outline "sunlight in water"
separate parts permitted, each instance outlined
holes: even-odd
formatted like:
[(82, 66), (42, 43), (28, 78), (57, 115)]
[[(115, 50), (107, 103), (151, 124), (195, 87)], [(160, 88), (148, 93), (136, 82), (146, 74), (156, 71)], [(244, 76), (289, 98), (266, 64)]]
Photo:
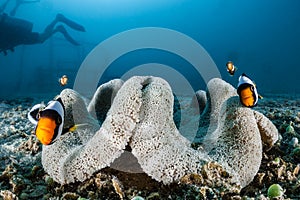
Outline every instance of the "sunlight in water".
[(124, 14), (132, 12), (142, 12), (146, 10), (150, 10), (172, 5), (177, 4), (185, 1), (183, 0), (127, 0), (84, 0), (86, 1), (78, 0), (74, 0), (56, 1), (48, 0), (43, 2), (54, 9), (59, 9), (63, 8), (68, 11), (77, 12), (77, 14), (80, 9), (80, 13), (89, 13), (90, 15), (97, 14), (101, 14), (99, 13), (106, 14), (112, 13), (114, 14), (118, 13), (120, 14)]

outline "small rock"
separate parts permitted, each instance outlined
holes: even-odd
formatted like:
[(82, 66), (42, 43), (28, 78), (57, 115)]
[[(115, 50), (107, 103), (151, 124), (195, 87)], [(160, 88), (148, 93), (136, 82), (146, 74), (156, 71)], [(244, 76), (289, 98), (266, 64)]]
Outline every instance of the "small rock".
[(293, 172), (294, 176), (297, 176), (299, 174), (300, 168), (300, 164), (298, 164), (295, 168)]
[(43, 200), (47, 200), (51, 198), (52, 195), (49, 193), (48, 193), (43, 196)]
[(262, 194), (258, 196), (258, 200), (267, 200), (269, 199)]
[(280, 158), (278, 157), (276, 157), (272, 162), (273, 165), (278, 166), (280, 163)]
[(1, 189), (0, 194), (4, 200), (13, 200), (17, 199), (16, 195), (10, 191), (8, 190), (2, 190)]
[(45, 178), (45, 183), (49, 186), (51, 187), (54, 183), (53, 177), (52, 179), (49, 175), (46, 175)]
[(288, 171), (287, 172), (287, 180), (291, 182), (296, 182), (297, 180), (297, 179), (293, 174), (292, 172)]
[(40, 146), (38, 141), (34, 135), (30, 135), (27, 141), (23, 141), (18, 148), (23, 151), (28, 151), (32, 153), (33, 155), (38, 153), (40, 149)]
[(22, 109), (22, 105), (20, 105), (17, 107), (17, 111), (22, 111), (23, 107)]
[(88, 199), (81, 197), (80, 197), (76, 200), (88, 200)]
[(284, 179), (284, 177), (283, 176), (286, 171), (286, 167), (287, 166), (283, 165), (279, 168), (278, 167), (277, 174), (278, 178), (280, 179)]
[(94, 180), (96, 186), (99, 190), (103, 189), (101, 188), (107, 185), (109, 185), (109, 181), (108, 181), (109, 179), (107, 175), (103, 173), (97, 173)]
[(19, 198), (22, 200), (23, 199), (24, 200), (29, 199), (29, 195), (26, 193), (24, 192), (20, 194)]
[(202, 176), (198, 174), (188, 174), (190, 175), (185, 175), (185, 176), (181, 178), (180, 182), (182, 183), (189, 184), (194, 184), (199, 185), (203, 184), (204, 181)]
[(264, 183), (264, 178), (266, 174), (264, 173), (257, 173), (256, 178), (255, 178), (257, 181), (259, 186), (262, 186)]
[(300, 117), (296, 116), (295, 121), (296, 123), (300, 123)]
[(119, 195), (120, 199), (124, 199), (125, 196), (123, 190), (123, 186), (120, 181), (119, 181), (117, 177), (113, 176), (112, 181), (112, 183), (116, 193)]
[(286, 128), (286, 133), (289, 133), (294, 134), (295, 132), (293, 125), (292, 127), (292, 122), (290, 122), (290, 123)]
[(39, 198), (43, 196), (47, 191), (46, 186), (42, 185), (38, 185), (34, 188), (36, 189), (31, 193), (29, 194), (30, 198), (28, 199), (33, 198)]
[(67, 192), (63, 194), (62, 199), (63, 200), (77, 200), (79, 197), (80, 196), (75, 193), (69, 192)]
[(147, 200), (156, 199), (160, 199), (160, 196), (158, 192), (154, 192), (152, 193), (146, 198)]
[(12, 132), (13, 133), (15, 133), (17, 131), (15, 127), (12, 125), (10, 125), (9, 128)]
[(283, 196), (284, 192), (283, 188), (278, 184), (272, 184), (268, 189), (267, 193), (268, 197), (272, 199), (274, 198), (278, 198)]
[(93, 191), (88, 191), (88, 199), (97, 199), (97, 196), (95, 192)]
[(140, 196), (136, 196), (131, 199), (132, 200), (144, 200), (144, 198)]
[(86, 181), (81, 184), (79, 185), (81, 186), (79, 186), (77, 191), (80, 192), (88, 191), (88, 187), (89, 189), (94, 183), (93, 179), (90, 179)]
[(299, 142), (297, 137), (293, 137), (290, 142), (289, 144), (293, 147), (296, 147), (297, 146)]
[(289, 125), (289, 123), (288, 125), (286, 121), (284, 121), (279, 127), (279, 129), (278, 129), (280, 133), (282, 133), (286, 132), (286, 130)]
[(19, 175), (15, 175), (9, 180), (9, 184), (10, 183), (12, 187), (12, 191), (16, 194), (19, 194), (21, 190), (25, 189), (26, 187), (23, 180), (23, 177)]
[(299, 161), (300, 163), (300, 147), (297, 146), (297, 147), (293, 149), (292, 154), (292, 155), (294, 158), (295, 159)]

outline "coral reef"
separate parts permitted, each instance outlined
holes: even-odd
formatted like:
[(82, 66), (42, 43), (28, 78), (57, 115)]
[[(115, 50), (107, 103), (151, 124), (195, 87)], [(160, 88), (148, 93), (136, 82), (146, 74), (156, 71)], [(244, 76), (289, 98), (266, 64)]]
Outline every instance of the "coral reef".
[[(106, 116), (106, 118), (101, 127), (98, 125), (88, 112), (83, 100), (78, 93), (69, 89), (62, 91), (60, 95), (65, 106), (68, 121), (73, 121), (79, 124), (85, 124), (85, 126), (79, 128), (74, 132), (67, 133), (58, 141), (52, 145), (43, 147), (42, 163), (45, 169), (54, 180), (63, 184), (78, 181), (82, 181), (88, 178), (95, 172), (110, 165), (113, 161), (121, 155), (125, 148), (129, 140), (136, 123), (140, 119), (137, 112), (141, 104), (140, 98), (142, 85), (135, 79), (131, 79), (131, 81), (127, 81), (119, 91), (117, 96), (113, 101), (113, 105)], [(72, 111), (67, 112), (68, 108), (72, 108)], [(69, 114), (73, 112), (73, 119)], [(102, 90), (97, 90), (100, 94)]]
[[(262, 147), (262, 143), (268, 149), (273, 146), (278, 139), (278, 132), (276, 127), (269, 119), (259, 112), (245, 107), (240, 104), (239, 98), (236, 94), (236, 90), (229, 84), (220, 79), (216, 78), (210, 81), (207, 86), (208, 90), (208, 103), (200, 119), (207, 123), (208, 120), (202, 120), (209, 117), (209, 127), (205, 133), (201, 132), (198, 132), (198, 138), (202, 138), (203, 148), (209, 152), (209, 156), (214, 160), (222, 164), (225, 169), (236, 177), (238, 182), (244, 187), (249, 184), (257, 173), (261, 163), (263, 150)], [(207, 125), (199, 128), (207, 127)]]
[(146, 77), (148, 83), (144, 86), (142, 98), (142, 103), (139, 115), (140, 115), (140, 121), (136, 126), (130, 145), (132, 152), (137, 158), (139, 163), (145, 172), (156, 180), (161, 181), (166, 184), (177, 181), (186, 174), (193, 173), (199, 173), (199, 170), (204, 163), (210, 159), (203, 152), (192, 149), (188, 140), (181, 135), (177, 129), (173, 120), (173, 97), (171, 89), (167, 82), (160, 78), (151, 77), (149, 78)]
[(212, 160), (217, 161), (233, 176), (233, 180), (243, 187), (250, 183), (258, 171), (262, 157), (262, 142), (270, 148), (278, 138), (276, 127), (262, 114), (241, 105), (233, 87), (220, 79), (212, 79), (208, 84), (208, 100), (205, 108), (200, 118), (207, 130), (202, 138), (211, 146), (196, 150), (191, 147), (191, 143), (181, 135), (173, 120), (173, 108), (174, 98), (169, 84), (160, 77), (133, 77), (124, 83), (120, 80), (114, 80), (99, 87), (87, 108), (81, 96), (73, 90), (67, 89), (60, 94), (66, 110), (66, 126), (73, 124), (83, 124), (76, 131), (65, 134), (55, 144), (43, 147), (42, 163), (46, 172), (56, 181), (62, 184), (85, 180), (101, 169), (109, 166), (121, 156), (127, 147), (135, 157), (137, 162), (144, 172), (156, 180), (168, 184), (179, 181), (184, 176), (190, 174), (199, 174), (203, 165)]
[[(54, 181), (44, 170), (41, 163), (42, 146), (32, 134), (34, 128), (27, 119), (27, 113), (33, 105), (45, 101), (45, 97), (23, 98), (0, 100), (0, 122), (1, 126), (0, 133), (1, 140), (0, 145), (0, 199), (6, 198), (17, 199), (61, 199), (65, 198), (72, 199), (119, 199), (119, 195), (116, 193), (113, 183), (114, 176), (118, 178), (123, 189), (125, 199), (131, 199), (135, 197), (140, 197), (144, 199), (205, 199), (259, 199), (266, 199), (268, 195), (268, 188), (274, 184), (279, 184), (285, 191), (281, 199), (300, 199), (300, 174), (299, 143), (295, 142), (300, 139), (300, 119), (299, 96), (289, 95), (264, 94), (264, 99), (260, 100), (258, 106), (253, 109), (267, 116), (276, 126), (280, 133), (279, 138), (270, 150), (264, 151), (260, 168), (253, 181), (240, 191), (232, 182), (227, 171), (209, 163), (203, 165), (200, 174), (192, 174), (182, 177), (179, 183), (172, 183), (168, 185), (156, 181), (140, 170), (133, 170), (139, 173), (126, 172), (114, 169), (112, 164), (107, 168), (101, 170), (85, 181), (62, 185)], [(199, 118), (198, 114), (189, 111), (191, 98), (178, 96), (178, 98), (182, 112), (190, 112), (189, 119)], [(124, 164), (124, 159), (128, 159), (127, 155), (132, 155), (127, 148), (121, 157), (126, 153), (126, 158), (119, 159), (120, 163), (114, 161), (115, 165)], [(294, 131), (290, 132), (287, 126), (292, 126)], [(126, 164), (131, 162), (126, 160)]]
[[(201, 142), (205, 139), (204, 143), (208, 144), (209, 149), (218, 136), (218, 132), (214, 132), (218, 126), (218, 119), (221, 107), (224, 102), (229, 98), (237, 95), (236, 90), (233, 86), (226, 82), (218, 78), (214, 78), (208, 82), (206, 96), (207, 94), (207, 102), (200, 117), (199, 126), (196, 137), (193, 142)], [(203, 104), (199, 106), (199, 107), (203, 107)], [(200, 102), (204, 104), (204, 101)], [(202, 94), (203, 96), (203, 91)]]
[(95, 118), (99, 121), (100, 125), (101, 125), (106, 117), (106, 115), (111, 106), (113, 100), (116, 94), (123, 84), (123, 81), (119, 79), (114, 79), (110, 81), (99, 86), (87, 108), (89, 113)]
[(257, 111), (253, 111), (254, 115), (255, 118), (261, 135), (262, 141), (264, 146), (267, 150), (271, 148), (275, 143), (278, 139), (279, 136), (278, 131), (275, 125), (265, 116), (261, 113)]
[(243, 187), (250, 183), (258, 171), (262, 158), (262, 144), (259, 130), (256, 124), (256, 120), (252, 110), (241, 105), (238, 97), (231, 97), (223, 105), (219, 117), (219, 125), (215, 132), (218, 132), (219, 137), (216, 138), (214, 148), (209, 153), (210, 156), (224, 167), (227, 171), (235, 176), (242, 187)]
[[(143, 170), (155, 179), (166, 183), (170, 183), (178, 180), (187, 173), (197, 173), (198, 168), (208, 159), (206, 155), (189, 147), (190, 143), (177, 130), (172, 117), (173, 111), (173, 97), (171, 89), (168, 84), (163, 79), (151, 77), (134, 77), (124, 83), (114, 99), (111, 108), (108, 112), (101, 127), (97, 132), (97, 127), (92, 119), (90, 114), (84, 108), (84, 103), (80, 96), (75, 91), (69, 90), (64, 90), (60, 95), (66, 108), (73, 108), (74, 115), (73, 119), (67, 115), (68, 121), (73, 121), (80, 124), (84, 123), (88, 124), (83, 128), (78, 129), (73, 133), (68, 133), (64, 135), (60, 141), (52, 145), (44, 147), (42, 163), (48, 173), (57, 181), (63, 184), (73, 182), (77, 180), (82, 181), (89, 177), (96, 171), (108, 166), (123, 153), (127, 144), (132, 148), (132, 152), (136, 157)], [(83, 140), (84, 135), (89, 135), (89, 140)], [(96, 92), (101, 95), (101, 89)], [(93, 98), (98, 98), (96, 93)], [(93, 136), (89, 133), (95, 133)], [(94, 104), (94, 100), (90, 101)]]

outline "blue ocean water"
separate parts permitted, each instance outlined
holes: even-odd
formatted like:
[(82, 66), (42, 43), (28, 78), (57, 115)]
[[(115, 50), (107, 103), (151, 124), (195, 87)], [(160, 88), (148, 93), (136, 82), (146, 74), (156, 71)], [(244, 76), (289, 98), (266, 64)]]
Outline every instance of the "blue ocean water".
[[(65, 74), (69, 76), (69, 82), (66, 87), (72, 88), (79, 69), (86, 56), (100, 43), (122, 32), (138, 28), (149, 27), (155, 27), (164, 28), (176, 31), (190, 37), (202, 46), (214, 61), (223, 79), (236, 86), (240, 74), (244, 72), (254, 80), (260, 93), (284, 93), (295, 94), (300, 93), (299, 65), (300, 49), (300, 1), (296, 0), (225, 0), (153, 0), (149, 1), (127, 0), (62, 0), (58, 1), (50, 0), (40, 0), (39, 2), (20, 5), (16, 13), (15, 17), (33, 22), (33, 31), (41, 33), (48, 24), (60, 13), (85, 27), (86, 32), (79, 32), (62, 23), (73, 38), (81, 44), (77, 47), (68, 42), (59, 32), (42, 44), (22, 45), (15, 47), (13, 52), (8, 51), (8, 55), (0, 54), (0, 82), (1, 86), (0, 97), (26, 96), (37, 95), (57, 95), (64, 87), (59, 86), (58, 79)], [(102, 77), (99, 77), (99, 84), (114, 78), (119, 78), (136, 66), (151, 63), (158, 63), (168, 66), (184, 76), (194, 90), (205, 89), (205, 82), (189, 62), (176, 54), (158, 49), (144, 48), (121, 55), (105, 71)], [(227, 73), (225, 65), (228, 60), (232, 60), (238, 68), (235, 75), (231, 76)], [(3, 12), (9, 13), (13, 8), (15, 1), (11, 0)], [(99, 53), (99, 60), (109, 59), (109, 53)], [(157, 73), (163, 73), (164, 68), (152, 69)], [(171, 44), (179, 42), (170, 38)], [(1, 5), (6, 1), (0, 0)], [(6, 31), (2, 27), (1, 31)], [(123, 45), (118, 43), (118, 47)]]

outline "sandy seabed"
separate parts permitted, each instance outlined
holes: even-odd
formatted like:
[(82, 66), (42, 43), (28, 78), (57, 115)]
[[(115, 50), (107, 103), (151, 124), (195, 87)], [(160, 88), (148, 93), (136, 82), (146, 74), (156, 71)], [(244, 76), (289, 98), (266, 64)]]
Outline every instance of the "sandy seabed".
[[(281, 199), (300, 199), (300, 146), (297, 141), (300, 140), (300, 100), (299, 96), (284, 95), (267, 95), (264, 99), (259, 101), (259, 105), (253, 109), (260, 111), (265, 115), (275, 124), (279, 131), (280, 135), (280, 140), (269, 150), (263, 153), (263, 158), (261, 166), (258, 173), (250, 185), (242, 189), (240, 193), (226, 192), (214, 187), (205, 185), (197, 184), (197, 180), (193, 184), (181, 183), (176, 183), (166, 186), (152, 179), (144, 173), (138, 173), (134, 174), (123, 172), (113, 169), (107, 168), (95, 174), (92, 178), (81, 183), (75, 183), (63, 186), (57, 183), (45, 173), (41, 164), (41, 156), (42, 146), (36, 139), (34, 135), (34, 127), (27, 118), (27, 114), (31, 107), (36, 104), (41, 102), (40, 99), (30, 98), (21, 98), (10, 100), (0, 100), (0, 199), (122, 199), (230, 199), (267, 199), (267, 191), (270, 185), (275, 183), (280, 185), (284, 189), (284, 194)], [(180, 97), (179, 100), (182, 111), (189, 107), (190, 99)], [(50, 99), (42, 99), (46, 102)], [(195, 115), (189, 117), (200, 117)]]

